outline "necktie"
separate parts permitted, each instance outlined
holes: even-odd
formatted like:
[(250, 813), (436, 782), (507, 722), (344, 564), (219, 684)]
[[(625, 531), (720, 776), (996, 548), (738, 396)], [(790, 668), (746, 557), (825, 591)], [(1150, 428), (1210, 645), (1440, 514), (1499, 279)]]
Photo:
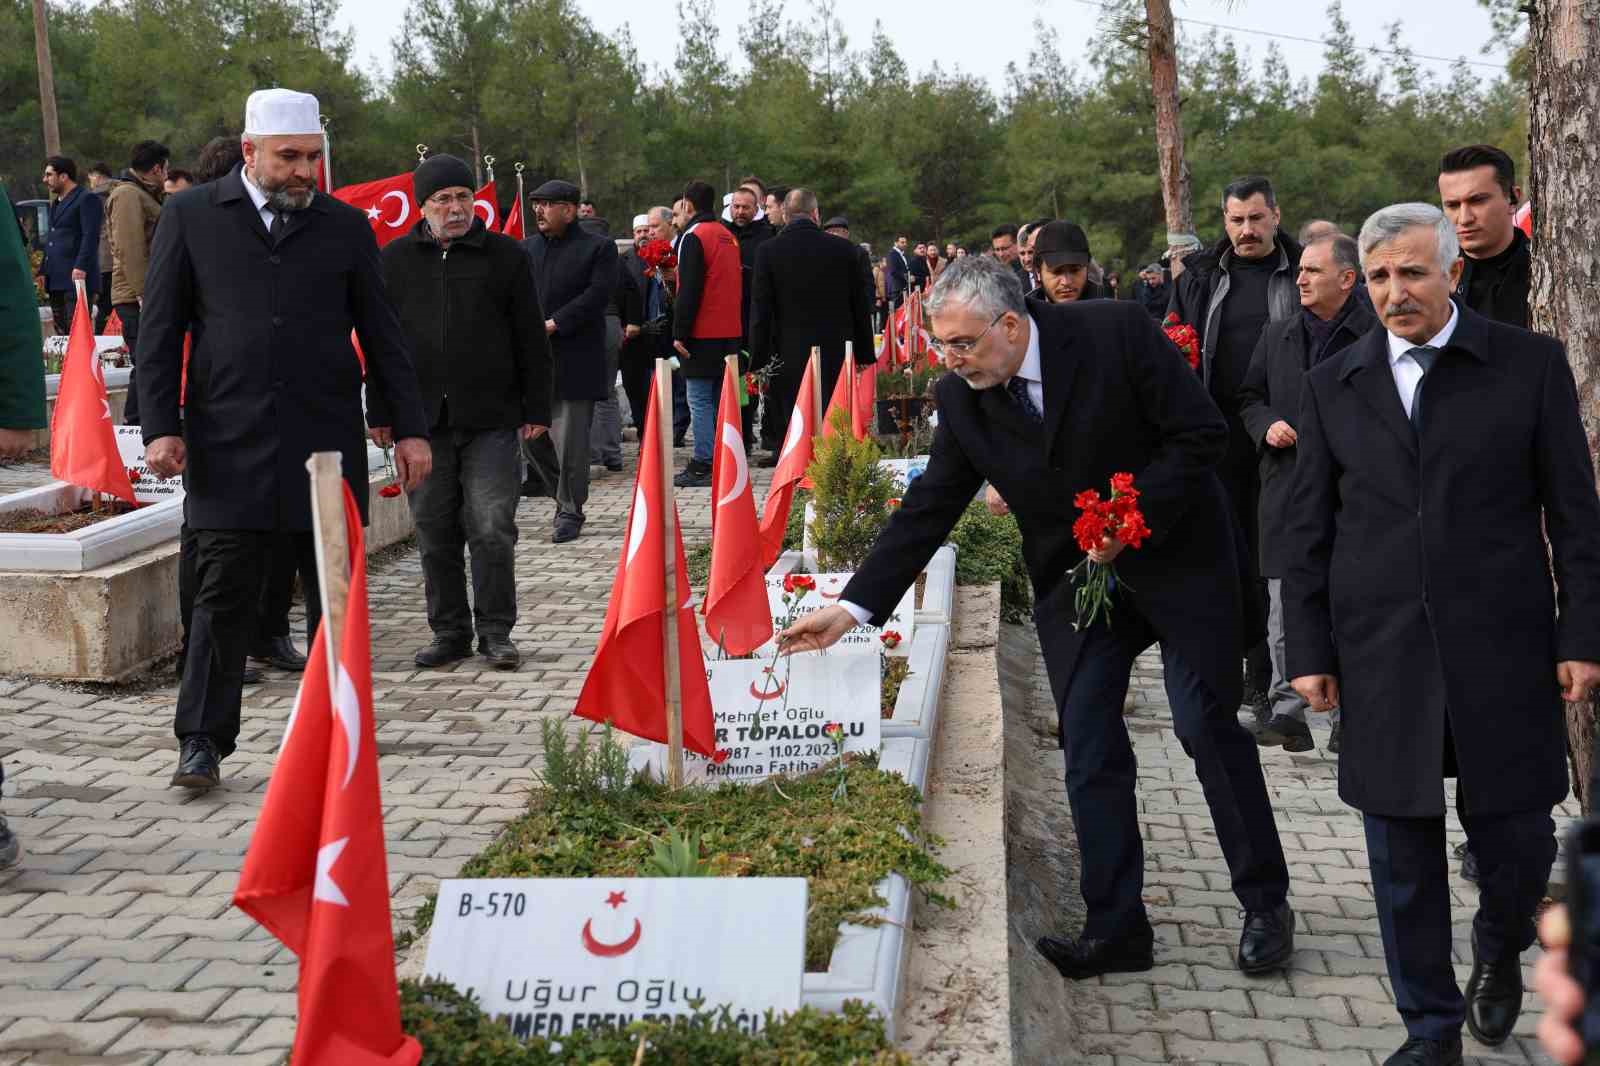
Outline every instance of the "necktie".
[(1012, 377), (1006, 386), (1007, 391), (1018, 406), (1031, 422), (1037, 425), (1042, 425), (1044, 421), (1042, 413), (1033, 401), (1029, 392), (1027, 380), (1019, 375)]
[(1440, 351), (1430, 346), (1419, 346), (1411, 349), (1407, 354), (1411, 356), (1423, 370), (1423, 377), (1417, 384), (1414, 391), (1410, 411), (1410, 420), (1415, 432), (1420, 433), (1422, 403), (1422, 394), (1427, 376)]
[(273, 220), (269, 230), (269, 236), (275, 246), (280, 242), (286, 229), (287, 212), (277, 210), (273, 215)]

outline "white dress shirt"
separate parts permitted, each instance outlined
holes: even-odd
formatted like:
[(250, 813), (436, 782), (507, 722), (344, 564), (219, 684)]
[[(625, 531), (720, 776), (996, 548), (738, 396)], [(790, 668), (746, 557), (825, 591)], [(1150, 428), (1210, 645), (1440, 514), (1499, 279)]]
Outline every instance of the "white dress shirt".
[[(1030, 314), (1027, 318), (1029, 330), (1028, 346), (1021, 364), (1015, 376), (1024, 379), (1031, 400), (1041, 413), (1045, 411), (1041, 353), (1038, 326)], [(865, 625), (871, 618), (870, 611), (852, 602), (841, 599), (837, 602), (853, 617), (857, 625)], [(1007, 402), (1012, 402), (1008, 395)], [(1004, 389), (1004, 385), (998, 387)]]
[(248, 173), (248, 168), (241, 167), (240, 174), (245, 189), (255, 206), (264, 225), (270, 233), (276, 214), (268, 205), (268, 195), (259, 188), (251, 179)]
[[(1424, 375), (1424, 370), (1414, 357), (1409, 354), (1417, 345), (1388, 331), (1389, 364), (1402, 405), (1409, 419), (1416, 390)], [(1424, 345), (1441, 350), (1447, 345), (1458, 322), (1459, 312), (1452, 300), (1450, 318), (1442, 329)]]

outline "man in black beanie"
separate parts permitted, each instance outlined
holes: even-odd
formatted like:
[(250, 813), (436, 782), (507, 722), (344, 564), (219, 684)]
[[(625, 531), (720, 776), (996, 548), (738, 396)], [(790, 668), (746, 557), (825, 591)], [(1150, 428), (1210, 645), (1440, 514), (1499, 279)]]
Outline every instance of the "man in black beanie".
[[(434, 454), (434, 473), (408, 498), (418, 534), (432, 642), (414, 655), (418, 667), (436, 668), (471, 656), (475, 630), (478, 650), (498, 670), (516, 669), (521, 655), (509, 636), (517, 617), (514, 548), (519, 535), (515, 519), (521, 484), (519, 441), (543, 436), (550, 423), (551, 364), (549, 345), (529, 259), (514, 239), (488, 231), (474, 212), (474, 175), (464, 162), (447, 154), (425, 160), (414, 173), (414, 191), (422, 217), (407, 237), (389, 243), (381, 253), (385, 283), (413, 353)], [(473, 593), (469, 609), (463, 549), (470, 547)], [(384, 425), (382, 413), (374, 413), (374, 425)]]

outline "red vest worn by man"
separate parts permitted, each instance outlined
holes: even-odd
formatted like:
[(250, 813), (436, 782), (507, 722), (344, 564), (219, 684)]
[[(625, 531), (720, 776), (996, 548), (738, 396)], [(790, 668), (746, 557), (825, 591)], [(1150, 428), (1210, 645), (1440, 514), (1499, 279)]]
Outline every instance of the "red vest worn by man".
[[(693, 339), (738, 339), (742, 333), (741, 303), (742, 263), (737, 239), (728, 228), (708, 215), (690, 225), (681, 243), (695, 241), (699, 244), (704, 266), (703, 278), (699, 287), (699, 298), (689, 335)], [(680, 268), (684, 258), (680, 247)]]

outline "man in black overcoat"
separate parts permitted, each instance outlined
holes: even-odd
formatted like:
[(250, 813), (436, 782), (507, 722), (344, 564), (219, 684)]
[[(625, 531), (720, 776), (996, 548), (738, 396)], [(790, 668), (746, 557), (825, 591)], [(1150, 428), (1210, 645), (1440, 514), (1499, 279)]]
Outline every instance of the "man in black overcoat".
[(560, 179), (544, 182), (530, 194), (539, 231), (522, 243), (532, 260), (534, 277), (554, 360), (554, 399), (551, 432), (527, 442), (524, 449), (530, 464), (538, 468), (556, 499), (552, 542), (562, 543), (577, 539), (586, 518), (584, 511), (589, 489), (591, 431), (594, 408), (607, 394), (606, 310), (619, 279), (617, 250), (613, 240), (586, 231), (576, 224), (580, 193), (577, 186)]
[[(1081, 887), (1088, 919), (1077, 940), (1042, 937), (1037, 947), (1069, 979), (1152, 967), (1153, 938), (1143, 898), (1143, 853), (1137, 810), (1135, 759), (1122, 713), (1131, 669), (1138, 654), (1159, 641), (1176, 734), (1196, 765), (1239, 902), (1245, 913), (1237, 963), (1248, 974), (1282, 967), (1293, 952), (1293, 917), (1286, 901), (1288, 876), (1254, 741), (1235, 718), (1242, 687), (1238, 661), (1247, 640), (1243, 614), (1242, 541), (1214, 471), (1227, 446), (1227, 426), (1194, 373), (1142, 310), (1128, 301), (1092, 301), (1055, 305), (1024, 299), (1018, 274), (994, 258), (969, 256), (950, 263), (936, 282), (929, 302), (937, 346), (953, 371), (936, 385), (940, 418), (929, 462), (837, 604), (807, 616), (781, 636), (788, 650), (831, 644), (857, 623), (883, 620), (946, 538), (985, 479), (1001, 492), (1020, 525), (1025, 559), (1037, 597), (1036, 619), (1066, 752), (1066, 784), (1082, 858)], [(1090, 556), (1101, 563), (1115, 560), (1120, 581), (1112, 619), (1077, 631), (1071, 570), (1085, 559), (1072, 534), (1075, 494), (1092, 488), (1106, 494), (1113, 473), (1134, 473), (1152, 537), (1138, 550), (1122, 551), (1107, 541)]]
[[(1550, 811), (1569, 792), (1562, 699), (1581, 700), (1600, 678), (1600, 508), (1572, 374), (1559, 341), (1484, 318), (1450, 297), (1461, 268), (1455, 234), (1437, 207), (1403, 203), (1376, 212), (1361, 229), (1360, 250), (1369, 292), (1384, 326), (1311, 371), (1303, 383), (1284, 590), (1288, 670), (1313, 710), (1343, 707), (1340, 797), (1363, 812), (1374, 893), (1388, 970), (1409, 1038), (1388, 1065), (1461, 1063), (1461, 1025), (1489, 1046), (1506, 1041), (1518, 1016), (1523, 992), (1519, 956), (1534, 940), (1534, 921), (1556, 850)], [(1464, 999), (1452, 965), (1451, 894), (1446, 875), (1444, 776), (1457, 777), (1456, 807), (1479, 868), (1479, 907), (1472, 925), (1472, 969)]]
[[(143, 303), (137, 362), (146, 462), (158, 476), (185, 475), (187, 522), (196, 539), (198, 589), (174, 729), (182, 745), (174, 785), (207, 789), (220, 783), (219, 762), (233, 751), (239, 730), (242, 675), (260, 585), (278, 533), (290, 533), (296, 540), (312, 629), (319, 607), (306, 459), (316, 451), (340, 451), (343, 474), (366, 520), (368, 486), (360, 366), (349, 340), (354, 329), (367, 359), (367, 389), (385, 399), (400, 477), (407, 491), (416, 488), (431, 469), (428, 429), (409, 352), (383, 284), (376, 243), (364, 214), (314, 189), (323, 144), (315, 97), (276, 88), (252, 93), (246, 108), (243, 166), (218, 181), (186, 190), (168, 200), (156, 231)], [(180, 400), (185, 332), (193, 336), (185, 396)]]
[(857, 366), (876, 361), (871, 321), (874, 292), (868, 263), (855, 244), (820, 230), (817, 198), (809, 189), (792, 189), (785, 201), (786, 227), (758, 250), (754, 274), (750, 331), (751, 366), (760, 369), (776, 361), (767, 396), (769, 417), (764, 418), (762, 430), (767, 446), (776, 452), (796, 399), (811, 347), (821, 347), (823, 396), (830, 396), (843, 363), (846, 340), (851, 342)]

